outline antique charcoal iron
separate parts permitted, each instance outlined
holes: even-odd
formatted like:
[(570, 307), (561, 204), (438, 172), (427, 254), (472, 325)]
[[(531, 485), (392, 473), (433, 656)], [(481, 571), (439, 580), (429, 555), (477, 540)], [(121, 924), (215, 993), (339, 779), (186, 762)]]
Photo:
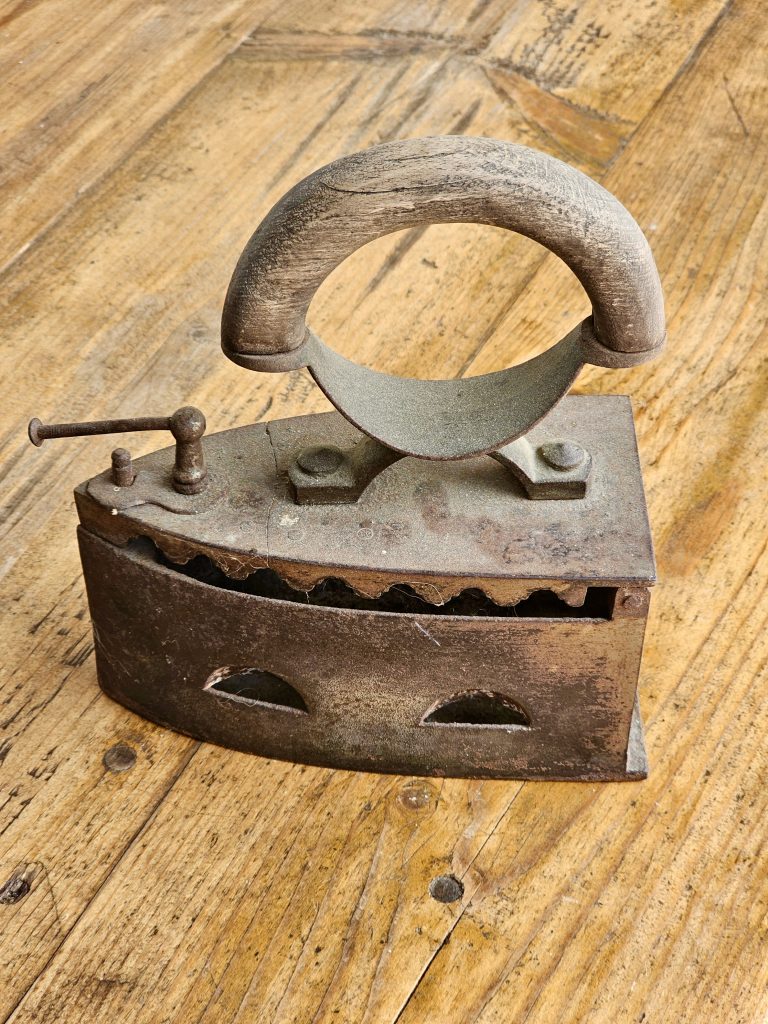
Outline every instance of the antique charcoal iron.
[[(236, 267), (223, 308), (222, 347), (228, 357), (247, 369), (272, 372), (306, 368), (339, 412), (289, 418), (204, 436), (205, 417), (190, 407), (166, 417), (47, 426), (31, 421), (30, 439), (170, 428), (177, 445), (133, 461), (124, 449), (114, 451), (112, 468), (76, 488), (80, 547), (94, 630), (99, 683), (110, 696), (149, 719), (201, 739), (274, 758), (353, 769), (448, 776), (612, 780), (644, 778), (647, 768), (636, 690), (654, 562), (630, 404), (625, 396), (564, 396), (584, 364), (627, 368), (656, 356), (665, 340), (661, 287), (649, 246), (635, 221), (611, 193), (556, 159), (517, 145), (482, 138), (438, 137), (388, 143), (336, 161), (304, 179), (278, 202), (249, 241)], [(358, 247), (391, 231), (439, 222), (474, 222), (501, 226), (531, 237), (561, 257), (581, 280), (594, 312), (545, 353), (502, 372), (461, 380), (404, 380), (360, 367), (327, 348), (305, 323), (309, 303), (324, 278)]]

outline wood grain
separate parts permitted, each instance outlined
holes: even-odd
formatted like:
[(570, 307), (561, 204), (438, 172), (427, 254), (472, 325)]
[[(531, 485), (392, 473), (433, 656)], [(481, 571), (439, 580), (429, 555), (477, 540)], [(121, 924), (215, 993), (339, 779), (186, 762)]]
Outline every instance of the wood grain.
[(482, 137), (445, 135), (385, 143), (336, 161), (310, 175), (282, 197), (259, 226), (240, 257), (224, 303), (221, 340), (229, 354), (245, 358), (296, 355), (294, 360), (281, 359), (281, 370), (307, 365), (297, 351), (308, 341), (306, 315), (311, 300), (328, 275), (357, 249), (381, 236), (405, 229), (421, 229), (439, 223), (479, 223), (504, 228), (531, 238), (562, 259), (580, 281), (591, 300), (596, 333), (603, 345), (617, 352), (647, 352), (663, 345), (665, 326), (660, 286), (650, 247), (630, 214), (616, 199), (587, 176), (539, 151)]
[[(154, 7), (82, 4), (68, 21), (53, 2), (15, 7), (23, 27), (6, 44), (38, 47), (27, 87), (8, 77), (14, 149), (30, 168), (13, 186), (7, 255), (27, 249), (3, 275), (3, 520), (0, 556), (4, 587), (0, 759), (0, 895), (13, 878), (29, 885), (25, 896), (0, 904), (0, 1014), (17, 1022), (36, 1021), (492, 1021), (762, 1021), (768, 1011), (764, 683), (766, 676), (765, 472), (765, 79), (768, 19), (758, 3), (522, 4), (291, 4), (237, 8), (237, 33), (222, 43), (222, 9), (185, 9), (169, 20), (190, 38), (162, 34)], [(259, 219), (290, 184), (329, 159), (383, 139), (465, 131), (535, 145), (599, 177), (646, 229), (662, 274), (671, 333), (668, 353), (655, 364), (626, 371), (592, 371), (583, 389), (633, 394), (663, 584), (655, 597), (641, 685), (651, 756), (649, 782), (619, 787), (388, 779), (272, 763), (193, 743), (142, 722), (99, 695), (75, 547), (71, 487), (103, 467), (110, 442), (54, 442), (35, 453), (22, 437), (26, 418), (167, 412), (187, 400), (205, 408), (211, 428), (326, 407), (303, 376), (248, 375), (220, 357), (217, 319), (235, 258)], [(584, 313), (584, 299), (567, 274), (532, 243), (490, 228), (449, 225), (374, 241), (332, 274), (310, 309), (311, 322), (337, 350), (383, 369), (423, 376), (486, 371), (545, 347)], [(51, 101), (53, 83), (71, 105), (37, 150), (32, 128)], [(442, 905), (428, 896), (429, 880), (448, 870), (465, 883), (460, 902)], [(104, 768), (103, 754), (119, 741), (137, 750), (136, 765), (122, 774)], [(106, 91), (77, 103), (79, 92), (104, 76)], [(129, 439), (136, 455), (157, 446), (156, 437)], [(247, 44), (220, 61), (258, 23)]]
[(44, 3), (8, 3), (5, 17), (0, 16), (0, 58), (8, 101), (0, 147), (0, 182), (4, 195), (0, 225), (0, 266), (4, 266), (25, 250), (39, 232), (48, 228), (86, 190), (129, 153), (146, 132), (162, 118), (257, 25), (266, 12), (239, 0), (218, 4), (213, 12), (208, 4), (189, 0), (176, 4), (137, 4), (120, 0), (102, 4), (74, 4), (61, 0), (48, 0)]

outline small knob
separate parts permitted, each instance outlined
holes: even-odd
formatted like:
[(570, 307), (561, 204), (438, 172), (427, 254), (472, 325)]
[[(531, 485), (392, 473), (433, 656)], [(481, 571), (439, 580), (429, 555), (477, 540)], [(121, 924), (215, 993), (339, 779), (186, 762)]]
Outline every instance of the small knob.
[(112, 478), (115, 485), (119, 487), (131, 487), (135, 479), (135, 474), (133, 470), (131, 454), (126, 448), (117, 448), (112, 453)]
[(174, 489), (185, 494), (196, 494), (203, 490), (207, 482), (207, 470), (204, 460), (202, 440), (206, 427), (206, 421), (202, 412), (195, 407), (187, 406), (178, 410), (170, 417), (169, 426), (176, 441), (176, 457), (173, 475)]

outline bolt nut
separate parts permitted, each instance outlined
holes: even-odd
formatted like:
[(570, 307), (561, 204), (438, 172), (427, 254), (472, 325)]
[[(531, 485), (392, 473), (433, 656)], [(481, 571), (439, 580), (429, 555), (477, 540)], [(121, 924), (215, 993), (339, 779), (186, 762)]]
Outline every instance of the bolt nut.
[(621, 606), (626, 609), (631, 610), (639, 610), (643, 608), (645, 601), (644, 595), (640, 592), (632, 591), (625, 594), (621, 600)]
[(538, 449), (538, 455), (552, 468), (559, 471), (575, 470), (583, 463), (586, 457), (586, 452), (578, 443), (568, 440), (552, 441), (541, 445)]
[(330, 446), (323, 446), (306, 449), (297, 456), (296, 462), (300, 469), (312, 476), (327, 476), (337, 471), (344, 461), (344, 455), (338, 448)]

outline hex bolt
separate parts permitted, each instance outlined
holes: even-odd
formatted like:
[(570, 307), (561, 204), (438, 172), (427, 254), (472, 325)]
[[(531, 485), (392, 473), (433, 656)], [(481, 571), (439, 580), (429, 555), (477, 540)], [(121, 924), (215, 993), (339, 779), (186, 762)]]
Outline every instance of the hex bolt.
[(117, 448), (112, 453), (111, 461), (112, 463), (112, 479), (114, 484), (118, 487), (131, 487), (135, 479), (135, 474), (133, 470), (131, 454), (126, 448)]
[(327, 476), (337, 471), (344, 461), (344, 456), (340, 449), (332, 446), (320, 446), (303, 450), (297, 457), (296, 462), (300, 469), (313, 476)]
[(539, 456), (553, 469), (563, 472), (576, 469), (583, 463), (586, 457), (586, 451), (576, 442), (568, 440), (546, 442), (540, 446), (537, 451)]

